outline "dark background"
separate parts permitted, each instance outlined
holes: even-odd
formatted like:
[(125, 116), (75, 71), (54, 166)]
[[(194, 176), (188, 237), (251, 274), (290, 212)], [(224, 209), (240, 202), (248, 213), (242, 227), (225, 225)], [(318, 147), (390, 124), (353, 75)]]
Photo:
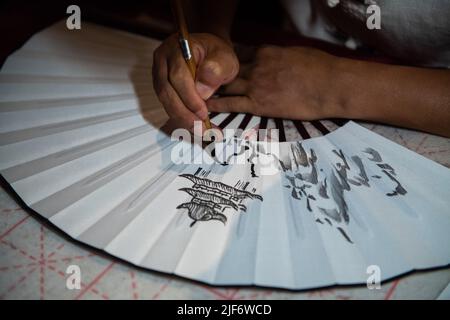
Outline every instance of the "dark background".
[[(35, 1), (25, 0), (3, 0), (0, 4), (0, 66), (4, 64), (5, 59), (35, 33), (60, 20), (65, 19), (70, 15), (66, 13), (67, 7), (72, 4), (78, 5), (81, 10), (81, 22), (87, 21), (159, 39), (163, 39), (175, 31), (169, 0), (148, 0), (144, 1), (130, 0), (124, 1), (86, 0), (82, 1), (52, 0)], [(336, 55), (366, 60), (371, 60), (390, 63), (390, 59), (374, 53), (368, 48), (357, 51), (353, 51), (316, 40), (302, 37), (296, 32), (284, 9), (277, 0), (240, 0), (232, 30), (232, 40), (241, 44), (258, 46), (262, 44), (283, 45), (299, 45), (315, 47)]]
[[(114, 2), (97, 0), (83, 1), (43, 1), (7, 0), (0, 3), (0, 33), (1, 37), (0, 62), (3, 63), (6, 57), (19, 47), (33, 34), (57, 21), (68, 17), (66, 10), (69, 5), (76, 4), (81, 8), (81, 21), (89, 21), (140, 34), (159, 39), (163, 39), (174, 31), (169, 0), (155, 0), (139, 1), (131, 0)], [(274, 42), (281, 42), (280, 31), (284, 29), (285, 37), (290, 37), (292, 32), (288, 31), (286, 16), (278, 1), (245, 0), (240, 2), (233, 30), (233, 38), (244, 43), (257, 44), (264, 42), (271, 42), (266, 39), (273, 38)]]

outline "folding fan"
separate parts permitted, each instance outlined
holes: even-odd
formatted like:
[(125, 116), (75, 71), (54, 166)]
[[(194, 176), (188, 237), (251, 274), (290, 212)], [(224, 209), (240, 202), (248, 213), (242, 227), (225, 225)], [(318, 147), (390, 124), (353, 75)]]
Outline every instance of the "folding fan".
[[(282, 143), (234, 137), (216, 143), (212, 154), (197, 145), (172, 139), (158, 130), (168, 118), (152, 91), (151, 76), (152, 53), (159, 42), (150, 39), (86, 23), (81, 30), (68, 31), (63, 23), (58, 23), (34, 36), (5, 62), (0, 75), (0, 173), (27, 205), (75, 239), (139, 266), (217, 285), (256, 285), (301, 289), (328, 285), (366, 283), (368, 266), (379, 266), (382, 281), (410, 270), (444, 266), (450, 264), (450, 173), (448, 169), (422, 157), (352, 122), (345, 123), (328, 121), (305, 122), (263, 118), (240, 114), (211, 114), (212, 121), (223, 128), (247, 129), (278, 128)], [(296, 126), (299, 136), (285, 136), (284, 125)]]

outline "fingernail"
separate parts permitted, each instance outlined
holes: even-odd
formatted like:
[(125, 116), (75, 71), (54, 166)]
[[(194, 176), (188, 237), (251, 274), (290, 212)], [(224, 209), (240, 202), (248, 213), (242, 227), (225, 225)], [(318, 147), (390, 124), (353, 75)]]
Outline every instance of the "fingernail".
[(207, 100), (214, 92), (213, 88), (210, 87), (202, 83), (197, 81), (196, 83), (196, 87), (197, 91), (202, 98), (203, 100)]
[(197, 118), (198, 116), (201, 120), (205, 120), (207, 118), (208, 114), (207, 110), (203, 109), (200, 110), (196, 112)]

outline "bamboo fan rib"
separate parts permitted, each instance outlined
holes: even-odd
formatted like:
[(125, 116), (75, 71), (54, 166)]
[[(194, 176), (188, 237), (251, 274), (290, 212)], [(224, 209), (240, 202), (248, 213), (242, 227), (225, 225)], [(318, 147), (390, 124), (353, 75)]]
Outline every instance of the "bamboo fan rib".
[[(168, 118), (153, 92), (151, 75), (152, 55), (158, 41), (87, 23), (78, 31), (68, 31), (61, 22), (33, 36), (23, 47), (8, 58), (0, 72), (0, 173), (27, 205), (74, 238), (141, 267), (165, 272), (216, 285), (257, 285), (295, 289), (301, 289), (337, 284), (367, 283), (367, 266), (379, 266), (383, 280), (411, 270), (449, 265), (450, 259), (450, 175), (449, 170), (375, 134), (353, 122), (338, 119), (304, 122), (253, 116), (248, 114), (210, 113), (211, 122), (223, 129), (267, 129), (258, 133), (259, 142), (233, 138), (216, 144), (214, 162), (211, 155), (198, 146), (172, 140), (159, 130)], [(183, 154), (172, 151), (192, 147), (193, 163), (183, 163)], [(278, 129), (280, 143), (272, 143), (272, 129)], [(230, 155), (227, 151), (233, 141), (241, 148)], [(266, 160), (265, 164), (251, 161), (243, 150), (249, 152), (252, 159)]]

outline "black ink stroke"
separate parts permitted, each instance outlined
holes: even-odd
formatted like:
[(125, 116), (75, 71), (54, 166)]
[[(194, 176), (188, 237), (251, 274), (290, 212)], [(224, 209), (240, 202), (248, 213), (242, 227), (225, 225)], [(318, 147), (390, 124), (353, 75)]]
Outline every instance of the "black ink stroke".
[(378, 151), (377, 151), (372, 148), (366, 148), (363, 152), (371, 155), (373, 157), (368, 159), (371, 161), (376, 162), (382, 162), (382, 160), (381, 156)]
[[(188, 216), (194, 221), (190, 224), (191, 228), (197, 221), (206, 221), (215, 220), (220, 221), (225, 224), (228, 218), (223, 213), (225, 209), (229, 208), (235, 211), (241, 211), (246, 212), (247, 208), (242, 202), (247, 199), (255, 199), (263, 201), (263, 198), (259, 195), (245, 190), (248, 186), (250, 182), (238, 182), (235, 187), (230, 186), (221, 182), (217, 182), (210, 179), (204, 178), (191, 174), (183, 174), (179, 176), (188, 179), (193, 182), (192, 188), (182, 188), (178, 190), (188, 193), (192, 197), (190, 201), (178, 205), (176, 209), (188, 209)], [(198, 174), (199, 170), (195, 172)]]
[(383, 173), (387, 176), (393, 181), (396, 182), (397, 185), (395, 189), (391, 192), (386, 194), (388, 196), (393, 197), (391, 196), (401, 195), (405, 195), (407, 192), (397, 179), (389, 172), (386, 170), (382, 170)]
[[(285, 187), (289, 189), (292, 199), (299, 201), (306, 199), (305, 207), (307, 212), (311, 212), (315, 215), (317, 223), (327, 226), (323, 220), (331, 227), (335, 227), (347, 242), (353, 244), (353, 241), (345, 229), (350, 223), (349, 208), (345, 198), (345, 192), (351, 192), (353, 188), (371, 188), (371, 179), (382, 179), (382, 173), (397, 184), (393, 191), (385, 194), (389, 197), (405, 195), (407, 191), (401, 184), (393, 167), (383, 161), (381, 154), (373, 148), (367, 148), (361, 152), (368, 154), (367, 160), (357, 155), (347, 157), (342, 149), (332, 150), (333, 154), (337, 156), (338, 161), (330, 164), (331, 172), (317, 167), (318, 158), (314, 150), (310, 148), (310, 156), (300, 142), (291, 144), (291, 160), (279, 161), (285, 178), (288, 183)], [(368, 175), (364, 160), (374, 162), (381, 174)], [(319, 198), (331, 200), (331, 207), (326, 208), (318, 202), (314, 205), (312, 201), (317, 200), (311, 193), (314, 189)]]

